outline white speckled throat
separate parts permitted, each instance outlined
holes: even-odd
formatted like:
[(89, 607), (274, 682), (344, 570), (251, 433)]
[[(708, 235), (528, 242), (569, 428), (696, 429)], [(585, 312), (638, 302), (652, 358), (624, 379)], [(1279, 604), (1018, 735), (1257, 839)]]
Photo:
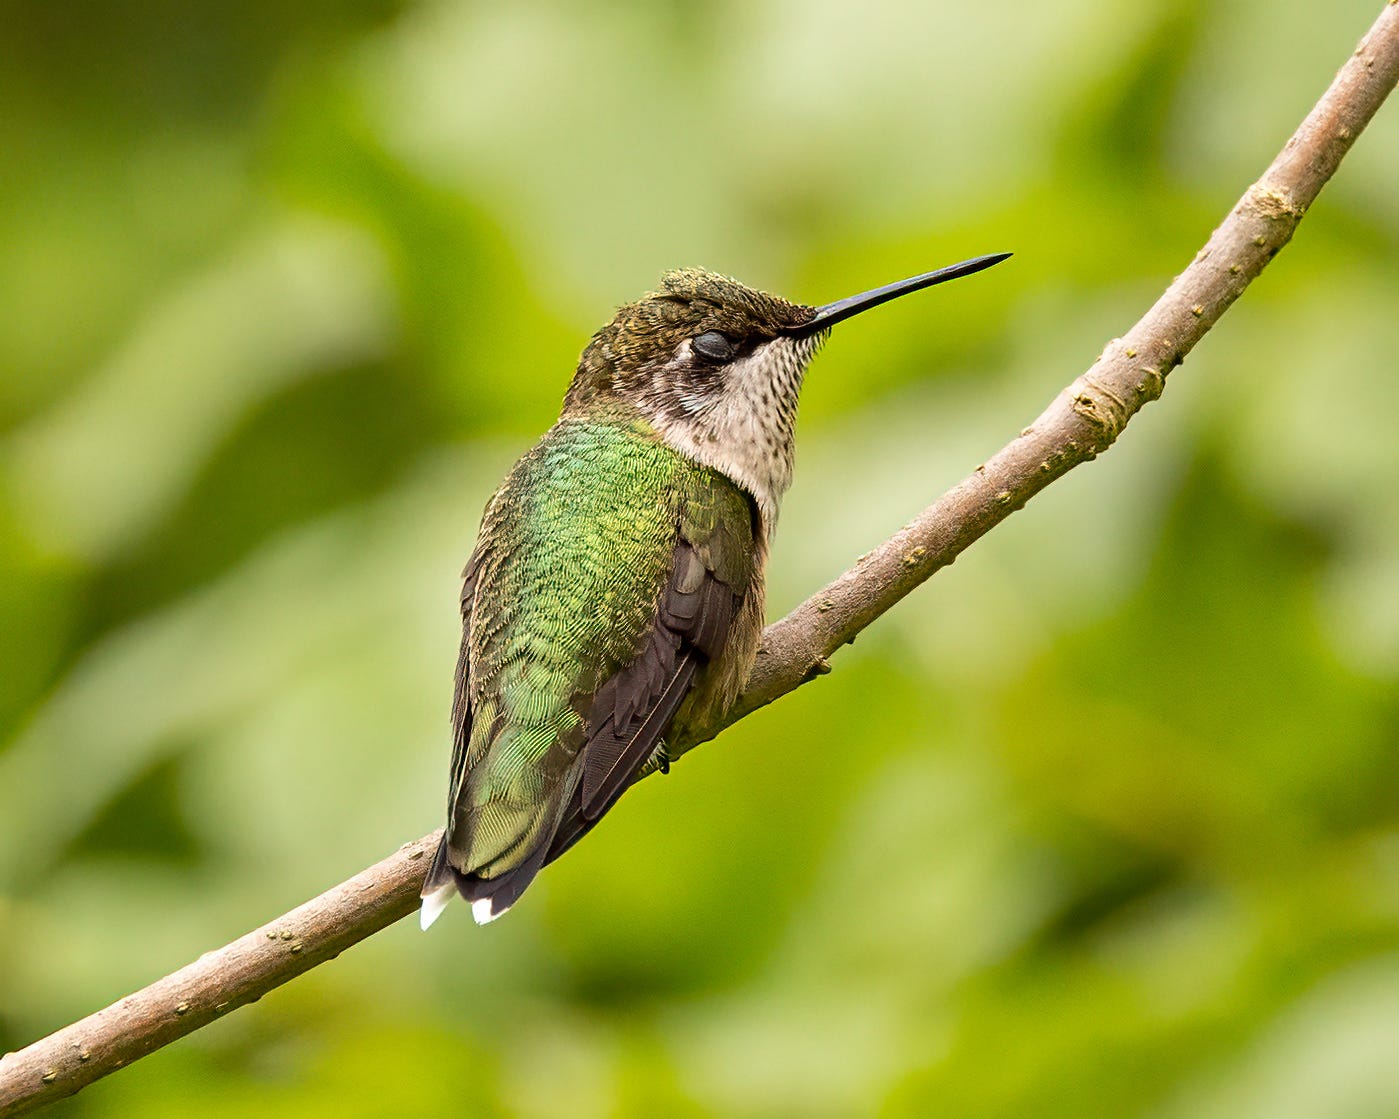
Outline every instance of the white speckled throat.
[[(682, 409), (647, 406), (644, 400), (640, 403), (667, 443), (692, 459), (721, 472), (754, 497), (769, 537), (774, 529), (782, 497), (790, 485), (794, 466), (794, 431), (799, 395), (806, 368), (826, 334), (822, 332), (804, 337), (777, 337), (722, 368), (722, 387), (718, 390), (681, 396)], [(691, 362), (690, 343), (683, 343), (667, 368), (678, 368)]]

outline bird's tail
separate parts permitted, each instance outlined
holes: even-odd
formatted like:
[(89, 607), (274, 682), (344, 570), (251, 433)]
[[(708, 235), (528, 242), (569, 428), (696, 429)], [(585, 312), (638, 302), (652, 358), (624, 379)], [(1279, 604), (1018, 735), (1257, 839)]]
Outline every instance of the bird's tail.
[(447, 858), (447, 841), (445, 833), (440, 842), (420, 893), (422, 900), (420, 915), (421, 928), (425, 931), (432, 925), (446, 908), (456, 888), (456, 873), (451, 867)]
[(524, 862), (501, 875), (489, 878), (459, 871), (450, 864), (447, 838), (444, 834), (422, 888), (421, 926), (425, 931), (446, 908), (453, 893), (458, 893), (471, 905), (473, 917), (478, 925), (484, 925), (503, 915), (517, 901), (545, 863), (552, 838), (551, 832), (544, 836)]

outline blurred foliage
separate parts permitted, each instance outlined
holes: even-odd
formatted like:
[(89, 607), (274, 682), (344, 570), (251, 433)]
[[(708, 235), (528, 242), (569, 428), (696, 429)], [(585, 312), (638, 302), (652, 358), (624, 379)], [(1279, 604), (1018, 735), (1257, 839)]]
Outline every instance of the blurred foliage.
[[(1273, 154), (1373, 17), (1379, 0), (1313, 5), (1092, 0), (1026, 6), (806, 3), (138, 2), (4, 5), (0, 71), (0, 1049), (16, 1047), (236, 936), (436, 825), (444, 793), (457, 574), (485, 499), (510, 461), (548, 424), (587, 334), (670, 265), (704, 264), (813, 303), (983, 251), (1016, 250), (995, 273), (888, 307), (842, 329), (815, 366), (803, 406), (800, 471), (772, 560), (773, 616), (820, 585), (1006, 440), (1144, 308)], [(1286, 250), (1107, 458), (1056, 485), (840, 656), (833, 676), (761, 713), (637, 790), (504, 921), (481, 932), (457, 909), (426, 938), (404, 922), (309, 976), (53, 1109), (68, 1116), (502, 1116), (1399, 1116), (1399, 502), (1399, 192), (1399, 110), (1387, 107)]]

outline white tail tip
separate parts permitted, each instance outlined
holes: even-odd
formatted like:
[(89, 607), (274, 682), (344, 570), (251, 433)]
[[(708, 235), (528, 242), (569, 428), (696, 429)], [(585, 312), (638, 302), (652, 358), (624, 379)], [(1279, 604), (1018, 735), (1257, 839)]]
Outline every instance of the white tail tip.
[(483, 926), (503, 915), (508, 910), (504, 909), (493, 912), (492, 907), (493, 899), (489, 897), (483, 897), (472, 902), (472, 911), (473, 917), (478, 926)]
[(449, 883), (424, 896), (420, 911), (420, 922), (422, 930), (426, 931), (438, 918), (447, 907), (451, 898), (456, 891), (454, 883)]

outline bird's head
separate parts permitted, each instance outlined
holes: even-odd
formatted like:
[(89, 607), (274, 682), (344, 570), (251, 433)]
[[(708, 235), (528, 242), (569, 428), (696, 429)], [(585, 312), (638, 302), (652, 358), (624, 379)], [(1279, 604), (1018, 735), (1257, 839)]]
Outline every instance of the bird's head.
[(674, 449), (726, 475), (752, 496), (769, 528), (792, 477), (796, 408), (806, 368), (835, 323), (900, 295), (991, 266), (1009, 253), (968, 261), (818, 307), (796, 304), (721, 275), (695, 268), (666, 272), (659, 290), (619, 309), (586, 347), (565, 400), (564, 416), (587, 416), (615, 401), (640, 413)]

